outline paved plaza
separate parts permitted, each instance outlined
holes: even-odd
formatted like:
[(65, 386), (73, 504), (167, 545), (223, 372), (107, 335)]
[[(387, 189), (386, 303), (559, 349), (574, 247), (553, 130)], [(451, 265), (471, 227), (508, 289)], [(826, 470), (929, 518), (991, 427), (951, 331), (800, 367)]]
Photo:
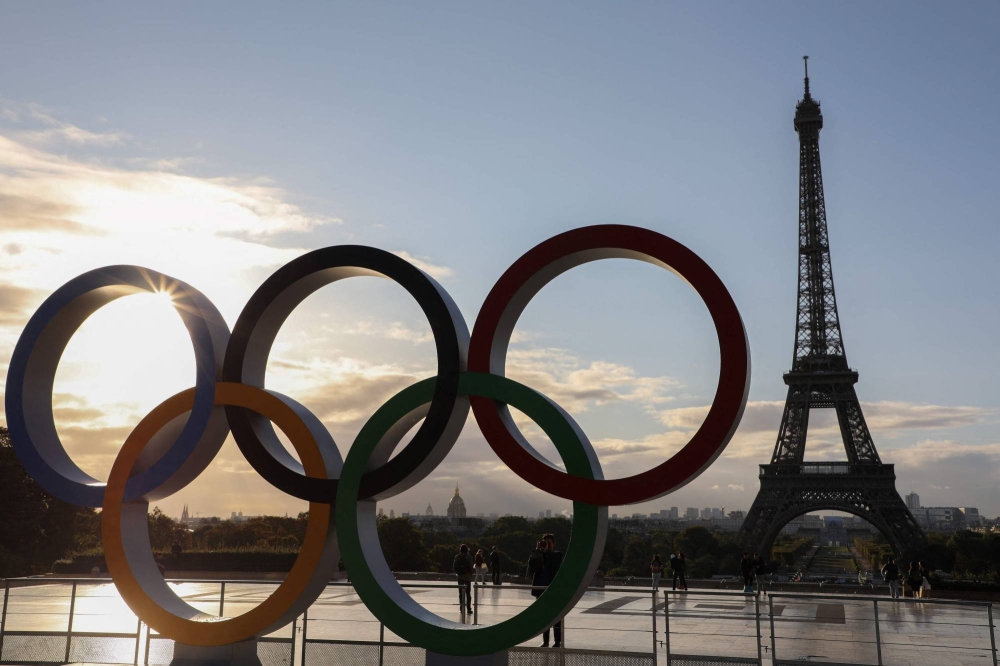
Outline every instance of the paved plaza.
[[(764, 664), (773, 663), (773, 650), (782, 662), (878, 665), (881, 646), (881, 662), (887, 666), (992, 665), (988, 607), (947, 603), (893, 602), (883, 596), (877, 603), (880, 638), (876, 642), (875, 605), (870, 599), (777, 594), (760, 598), (760, 644)], [(670, 594), (670, 618), (664, 618), (664, 599), (661, 593), (655, 605), (649, 588), (619, 588), (589, 591), (564, 620), (564, 644), (566, 648), (656, 654), (658, 664), (666, 664), (668, 620), (670, 654), (756, 658), (758, 626), (754, 600), (734, 594), (703, 591)], [(309, 610), (304, 633), (308, 640), (379, 641), (381, 626), (349, 585), (331, 584)], [(440, 583), (406, 584), (407, 591), (426, 608), (447, 619), (465, 623), (494, 624), (514, 615), (532, 602), (529, 590), (505, 585), (478, 587), (475, 617), (460, 613), (456, 586)], [(11, 588), (6, 603), (4, 632), (68, 630), (71, 585), (53, 583)], [(73, 611), (73, 632), (135, 633), (139, 624), (111, 585), (98, 581), (78, 584)], [(226, 583), (223, 615), (236, 616), (257, 605), (275, 588), (273, 583)], [(208, 613), (219, 614), (221, 584), (206, 582), (176, 583), (176, 589), (189, 603)], [(273, 636), (291, 639), (293, 629), (288, 625)], [(382, 638), (388, 643), (401, 640), (386, 629)], [(302, 619), (296, 623), (297, 641), (303, 640)], [(537, 638), (523, 645), (538, 646)], [(774, 633), (772, 638), (770, 611), (773, 615)], [(123, 661), (132, 662), (131, 653)]]

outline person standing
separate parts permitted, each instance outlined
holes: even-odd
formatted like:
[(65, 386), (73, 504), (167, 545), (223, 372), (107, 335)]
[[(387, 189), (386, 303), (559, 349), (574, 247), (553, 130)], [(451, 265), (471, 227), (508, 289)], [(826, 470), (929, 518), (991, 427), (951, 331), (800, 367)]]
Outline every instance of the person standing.
[(475, 556), (474, 572), (475, 574), (475, 583), (485, 585), (486, 576), (488, 567), (487, 566), (485, 557), (482, 549), (478, 549)]
[(663, 565), (659, 554), (655, 554), (651, 562), (650, 567), (652, 578), (652, 588), (655, 593), (658, 589), (658, 586), (662, 576)]
[(917, 563), (916, 561), (910, 561), (906, 575), (906, 587), (907, 596), (915, 598), (919, 596), (921, 584), (921, 578)]
[(884, 581), (888, 584), (890, 593), (890, 598), (897, 599), (900, 597), (899, 582), (899, 569), (893, 556), (889, 556), (881, 571)]
[(453, 563), (453, 569), (457, 577), (459, 592), (459, 601), (460, 611), (472, 614), (471, 595), (471, 589), (474, 576), (473, 567), (473, 561), (466, 544), (462, 544), (459, 552), (456, 556)]
[(500, 554), (498, 548), (495, 544), (492, 548), (489, 558), (489, 564), (492, 575), (492, 585), (502, 585), (501, 574), (501, 569)]
[(682, 552), (677, 553), (677, 569), (679, 581), (679, 589), (687, 592), (686, 578), (685, 580), (686, 562), (686, 555)]
[(753, 573), (758, 592), (760, 592), (763, 585), (763, 577), (765, 573), (765, 565), (763, 560), (758, 553), (755, 552), (752, 557)]
[(918, 569), (921, 580), (919, 597), (925, 599), (930, 598), (931, 586), (929, 578), (930, 576), (930, 572), (926, 563), (921, 561)]
[[(563, 560), (563, 553), (556, 548), (556, 541), (553, 534), (545, 534), (538, 544), (529, 561), (529, 571), (532, 575), (532, 587), (531, 594), (535, 597), (541, 596), (557, 574)], [(554, 635), (554, 642), (553, 647), (557, 648), (561, 647), (562, 631), (561, 619), (552, 625), (552, 631)], [(542, 633), (543, 641), (541, 647), (549, 647), (550, 628), (546, 628)]]
[(753, 589), (754, 573), (753, 562), (748, 551), (744, 551), (740, 564), (744, 587), (743, 592), (745, 594), (753, 594)]

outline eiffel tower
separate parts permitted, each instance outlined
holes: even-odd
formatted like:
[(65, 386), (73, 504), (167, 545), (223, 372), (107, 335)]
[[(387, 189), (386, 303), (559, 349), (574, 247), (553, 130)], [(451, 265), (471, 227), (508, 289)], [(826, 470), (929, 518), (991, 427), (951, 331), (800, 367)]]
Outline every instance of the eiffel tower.
[[(800, 140), (798, 289), (795, 342), (792, 370), (783, 376), (789, 391), (771, 463), (759, 466), (760, 490), (741, 528), (740, 541), (748, 547), (766, 555), (782, 527), (804, 513), (822, 509), (849, 512), (867, 521), (884, 535), (899, 554), (921, 546), (927, 540), (895, 488), (894, 465), (881, 463), (854, 389), (859, 374), (849, 367), (845, 354), (834, 289), (820, 160), (819, 133), (824, 123), (819, 102), (810, 95), (807, 55), (805, 62), (804, 97), (797, 105), (793, 124)], [(811, 408), (835, 408), (848, 462), (803, 462)]]

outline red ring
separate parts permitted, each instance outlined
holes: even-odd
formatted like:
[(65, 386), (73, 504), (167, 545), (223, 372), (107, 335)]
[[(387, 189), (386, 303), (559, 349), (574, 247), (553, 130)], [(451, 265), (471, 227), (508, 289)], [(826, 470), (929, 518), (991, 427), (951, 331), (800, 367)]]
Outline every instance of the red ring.
[(477, 318), (471, 338), (468, 371), (504, 375), (506, 354), (515, 323), (533, 296), (558, 275), (581, 264), (604, 258), (627, 258), (643, 260), (671, 270), (690, 284), (703, 299), (715, 324), (720, 346), (720, 377), (714, 401), (704, 423), (685, 446), (673, 456), (653, 469), (630, 477), (609, 480), (586, 479), (570, 475), (542, 461), (519, 442), (520, 435), (505, 405), (483, 397), (471, 397), (473, 411), (487, 442), (508, 467), (521, 478), (545, 492), (574, 501), (606, 506), (630, 504), (654, 499), (679, 488), (697, 477), (719, 456), (732, 437), (743, 415), (750, 384), (750, 363), (749, 344), (740, 314), (728, 290), (712, 269), (692, 251), (667, 236), (645, 229), (622, 225), (597, 225), (568, 231), (540, 243), (511, 265), (490, 291)]

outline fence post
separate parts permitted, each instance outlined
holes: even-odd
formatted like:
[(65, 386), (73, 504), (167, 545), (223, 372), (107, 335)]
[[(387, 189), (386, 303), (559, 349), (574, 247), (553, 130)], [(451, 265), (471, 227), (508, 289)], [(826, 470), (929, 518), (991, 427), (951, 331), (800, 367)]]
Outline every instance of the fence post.
[(768, 596), (769, 614), (769, 619), (771, 639), (771, 648), (772, 652), (771, 657), (772, 663), (777, 663), (776, 650), (776, 642), (774, 622), (773, 594)]
[(384, 623), (380, 622), (379, 647), (379, 666), (383, 666), (384, 656)]
[(141, 639), (142, 623), (141, 619), (137, 617), (137, 621), (136, 642), (134, 658), (134, 666), (138, 666), (139, 660), (139, 651)]
[(665, 606), (664, 610), (665, 620), (665, 641), (666, 666), (670, 666), (671, 659), (670, 654), (670, 645), (669, 610), (669, 599), (668, 592), (664, 591)]
[(145, 666), (149, 666), (149, 657), (151, 642), (151, 632), (149, 627), (147, 625), (146, 637), (146, 641), (144, 657), (144, 662)]
[(224, 616), (224, 598), (225, 594), (226, 582), (222, 580), (220, 591), (220, 601), (219, 614), (220, 618)]
[(758, 665), (762, 665), (762, 645), (761, 647), (762, 638), (760, 620), (760, 599), (759, 596), (755, 598), (755, 615), (757, 639)]
[(655, 588), (652, 592), (652, 620), (653, 656), (653, 666), (656, 666), (657, 662), (656, 655), (656, 648), (657, 632), (656, 613), (657, 591)]
[(76, 593), (77, 589), (77, 583), (73, 582), (71, 590), (71, 595), (69, 613), (67, 635), (64, 663), (69, 663), (70, 652), (72, 635)]
[(876, 646), (877, 648), (878, 666), (883, 666), (880, 638), (880, 631), (877, 599), (873, 599)]
[(2, 652), (6, 617), (8, 606), (8, 602), (10, 591), (8, 579), (4, 579), (4, 597), (2, 611), (0, 614), (0, 659), (2, 659)]
[(478, 625), (478, 594), (479, 586), (478, 582), (474, 582), (473, 587), (473, 625)]
[(995, 633), (995, 629), (993, 621), (992, 604), (991, 602), (987, 607), (988, 613), (988, 620), (990, 632), (991, 646), (993, 665), (998, 666), (998, 661), (996, 644)]
[(301, 653), (301, 666), (305, 666), (306, 660), (306, 654), (308, 623), (308, 608), (303, 615), (303, 627), (302, 631), (303, 635)]
[(294, 662), (296, 650), (296, 642), (298, 617), (293, 619), (292, 626), (291, 651), (290, 649), (290, 661), (289, 666), (294, 666)]

